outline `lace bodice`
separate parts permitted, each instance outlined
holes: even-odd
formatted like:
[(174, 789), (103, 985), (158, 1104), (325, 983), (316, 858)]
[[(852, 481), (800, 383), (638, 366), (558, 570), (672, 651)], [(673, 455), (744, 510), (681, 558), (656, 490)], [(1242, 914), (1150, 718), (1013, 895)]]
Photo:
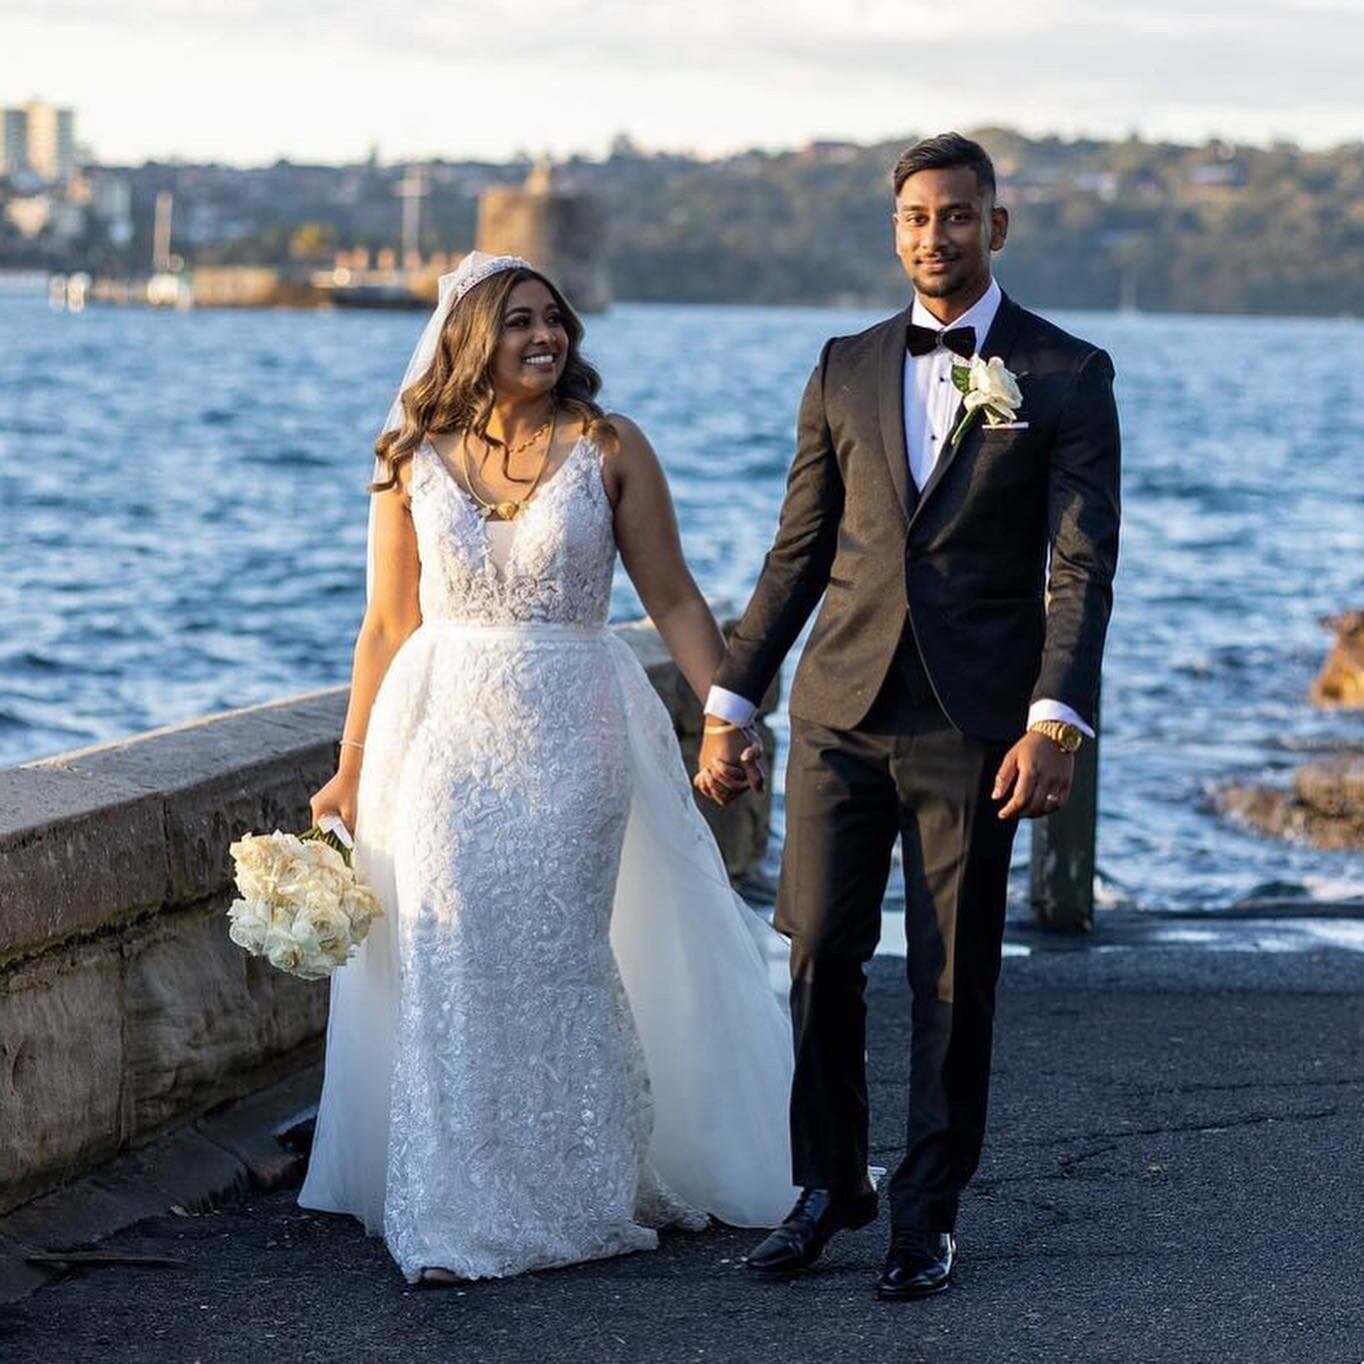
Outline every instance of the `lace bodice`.
[(602, 484), (599, 447), (586, 436), (580, 438), (554, 476), (544, 483), (519, 518), (501, 570), (493, 558), (487, 528), (471, 498), (427, 441), (414, 454), (410, 488), (421, 568), (419, 598), (424, 620), (450, 619), (479, 624), (548, 623), (598, 627), (607, 623), (616, 550), (611, 507)]

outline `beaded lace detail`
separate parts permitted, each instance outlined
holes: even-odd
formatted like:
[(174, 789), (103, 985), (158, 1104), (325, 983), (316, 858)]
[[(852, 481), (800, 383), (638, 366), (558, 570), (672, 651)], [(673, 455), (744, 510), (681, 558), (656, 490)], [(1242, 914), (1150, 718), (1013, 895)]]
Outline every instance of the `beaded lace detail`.
[(423, 619), (451, 618), (476, 623), (554, 623), (600, 626), (607, 622), (616, 549), (612, 529), (612, 510), (601, 480), (599, 450), (585, 435), (520, 515), (504, 569), (499, 571), (490, 554), (486, 528), (468, 492), (462, 488), (429, 443), (423, 443), (413, 456), (412, 511), (421, 561), (419, 595)]

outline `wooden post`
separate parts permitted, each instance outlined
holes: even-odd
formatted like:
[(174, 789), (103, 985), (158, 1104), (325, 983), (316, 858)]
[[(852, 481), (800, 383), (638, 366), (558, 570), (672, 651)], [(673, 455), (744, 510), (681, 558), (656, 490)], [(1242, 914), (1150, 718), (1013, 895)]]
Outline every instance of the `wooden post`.
[[(1088, 932), (1093, 930), (1094, 895), (1093, 890), (1096, 862), (1099, 741), (1086, 739), (1077, 754), (1072, 792), (1064, 810), (1031, 823), (1030, 900), (1038, 922), (1045, 927), (1074, 932)], [(1096, 706), (1096, 737), (1099, 729)]]

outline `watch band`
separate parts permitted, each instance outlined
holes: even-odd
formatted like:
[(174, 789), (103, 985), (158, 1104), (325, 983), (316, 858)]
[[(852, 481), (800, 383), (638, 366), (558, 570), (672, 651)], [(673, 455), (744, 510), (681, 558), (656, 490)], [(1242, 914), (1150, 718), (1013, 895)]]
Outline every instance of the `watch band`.
[(1028, 727), (1028, 732), (1041, 733), (1068, 754), (1073, 754), (1080, 748), (1084, 737), (1083, 732), (1076, 726), (1067, 722), (1058, 720), (1037, 720)]

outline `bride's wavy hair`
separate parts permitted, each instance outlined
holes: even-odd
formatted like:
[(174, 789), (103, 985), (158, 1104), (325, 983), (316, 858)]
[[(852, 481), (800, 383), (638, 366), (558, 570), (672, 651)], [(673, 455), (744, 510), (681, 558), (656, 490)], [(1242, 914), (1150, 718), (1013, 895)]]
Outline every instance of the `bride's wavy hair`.
[(610, 441), (617, 433), (595, 398), (601, 387), (601, 376), (580, 352), (584, 324), (555, 284), (538, 270), (520, 267), (498, 272), (473, 287), (451, 307), (441, 331), (432, 363), (400, 396), (402, 425), (381, 433), (374, 446), (388, 476), (368, 485), (368, 491), (375, 494), (396, 486), (400, 465), (412, 455), (427, 435), (465, 429), (492, 446), (501, 444), (486, 434), (495, 394), (491, 366), (501, 336), (507, 301), (517, 284), (537, 279), (552, 293), (570, 342), (564, 368), (552, 392), (560, 410), (580, 418), (590, 438)]

